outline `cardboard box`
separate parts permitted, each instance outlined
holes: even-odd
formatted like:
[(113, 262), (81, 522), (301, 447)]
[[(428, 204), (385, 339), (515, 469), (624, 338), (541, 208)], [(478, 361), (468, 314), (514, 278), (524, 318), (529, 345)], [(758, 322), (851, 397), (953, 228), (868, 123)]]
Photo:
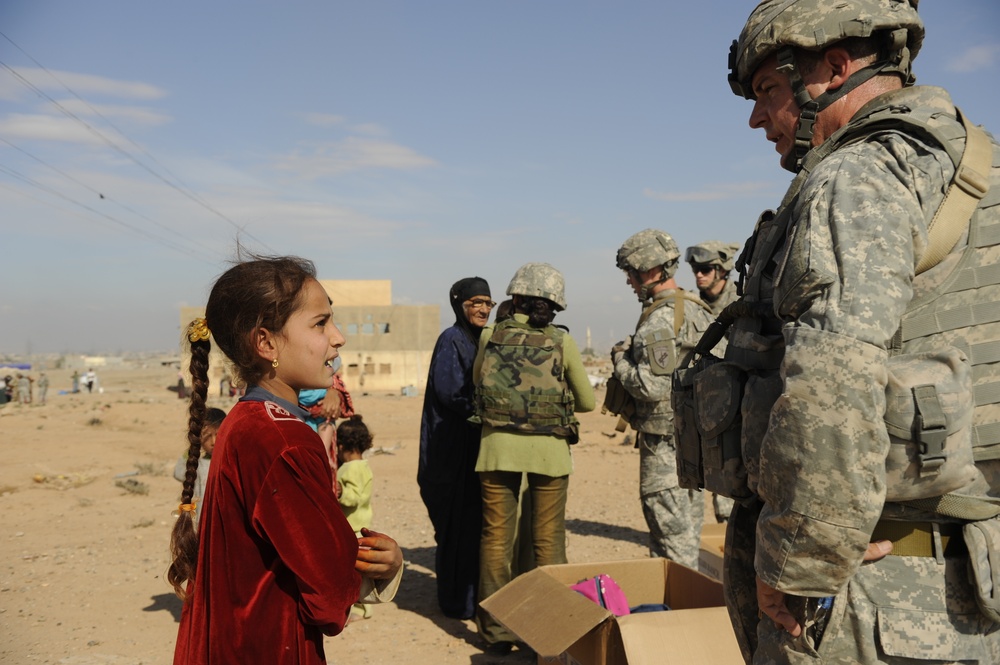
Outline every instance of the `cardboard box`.
[[(725, 608), (721, 584), (698, 572), (661, 558), (611, 562), (544, 566), (522, 575), (482, 602), (481, 606), (536, 652), (540, 663), (560, 662), (566, 665), (743, 665), (743, 660)], [(624, 591), (630, 606), (665, 602), (672, 610), (616, 616), (568, 587), (573, 584), (601, 573), (609, 574)]]
[(699, 557), (699, 571), (721, 583), (723, 579), (723, 561), (725, 542), (726, 524), (708, 524), (703, 527), (700, 544)]

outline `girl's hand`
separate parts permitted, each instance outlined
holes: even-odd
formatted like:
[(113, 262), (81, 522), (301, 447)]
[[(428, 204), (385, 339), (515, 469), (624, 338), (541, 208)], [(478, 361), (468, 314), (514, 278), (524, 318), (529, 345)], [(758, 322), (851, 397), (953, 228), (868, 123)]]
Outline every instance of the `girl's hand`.
[(359, 549), (355, 567), (356, 571), (366, 577), (374, 579), (393, 579), (403, 565), (403, 557), (402, 552), (395, 540), (386, 535), (366, 528), (361, 528), (362, 536), (358, 539)]

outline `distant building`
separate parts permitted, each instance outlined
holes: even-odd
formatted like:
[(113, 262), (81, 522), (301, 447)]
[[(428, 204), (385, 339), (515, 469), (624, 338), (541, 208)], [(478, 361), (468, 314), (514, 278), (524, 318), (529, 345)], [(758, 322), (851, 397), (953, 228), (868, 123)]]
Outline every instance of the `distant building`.
[[(438, 305), (392, 305), (391, 280), (319, 280), (333, 302), (334, 320), (347, 340), (340, 352), (345, 382), (352, 392), (399, 392), (405, 388), (423, 389), (435, 342), (440, 332), (440, 309)], [(210, 363), (210, 382), (209, 395), (218, 395), (218, 386), (223, 372), (222, 355), (214, 345)], [(185, 307), (181, 309), (181, 330), (185, 329), (191, 320), (204, 315), (204, 308)], [(182, 364), (186, 383), (191, 384), (187, 372), (189, 352), (182, 347)]]

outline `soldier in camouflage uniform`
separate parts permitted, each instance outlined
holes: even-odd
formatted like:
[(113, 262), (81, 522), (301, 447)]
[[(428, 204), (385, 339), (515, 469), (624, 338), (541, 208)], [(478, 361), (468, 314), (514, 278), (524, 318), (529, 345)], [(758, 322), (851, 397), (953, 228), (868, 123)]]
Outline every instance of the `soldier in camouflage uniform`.
[[(996, 444), (997, 405), (980, 402), (997, 387), (997, 353), (982, 353), (999, 339), (996, 275), (987, 275), (998, 263), (998, 169), (1000, 149), (975, 127), (964, 123), (944, 89), (912, 86), (910, 67), (925, 34), (914, 0), (764, 0), (752, 13), (729, 56), (733, 91), (754, 101), (749, 123), (775, 145), (783, 167), (797, 174), (777, 211), (762, 214), (740, 265), (744, 308), (729, 331), (726, 359), (746, 369), (742, 408), (742, 450), (751, 498), (736, 505), (727, 532), (725, 588), (736, 633), (748, 663), (1000, 663), (1000, 628), (970, 582), (969, 527), (991, 528), (996, 546), (996, 521), (954, 506), (995, 506), (1000, 487), (997, 460), (978, 454), (967, 484), (942, 496), (904, 503), (894, 499), (886, 465), (894, 447), (883, 419), (897, 352), (952, 345), (961, 358), (975, 366), (975, 445)], [(936, 215), (946, 197), (973, 198), (957, 235), (933, 258)], [(985, 166), (956, 169), (966, 146), (985, 144)], [(995, 594), (987, 561), (985, 595)], [(918, 306), (931, 308), (932, 317), (914, 318)], [(930, 466), (907, 480), (922, 481)]]
[[(727, 305), (737, 299), (737, 292), (735, 284), (729, 277), (734, 267), (734, 260), (740, 246), (736, 243), (725, 243), (715, 240), (709, 240), (689, 247), (686, 251), (685, 260), (691, 266), (699, 292), (699, 298), (710, 307), (712, 316), (718, 316)], [(728, 520), (733, 508), (733, 500), (713, 492), (712, 501), (717, 522), (724, 522)], [(715, 352), (720, 355), (725, 349), (717, 345)]]
[(717, 316), (724, 307), (737, 298), (735, 283), (730, 278), (730, 274), (733, 269), (735, 258), (740, 246), (735, 243), (725, 243), (715, 240), (708, 240), (687, 248), (685, 258), (691, 267), (697, 284), (700, 299), (710, 306), (712, 315)]
[(634, 401), (635, 409), (629, 423), (637, 433), (637, 446), (640, 451), (640, 491), (644, 517), (650, 532), (650, 553), (696, 568), (704, 513), (704, 495), (699, 491), (685, 490), (678, 486), (671, 400), (671, 376), (674, 368), (691, 354), (694, 345), (712, 321), (706, 304), (677, 286), (674, 280), (680, 254), (672, 236), (659, 230), (645, 229), (626, 240), (617, 253), (617, 267), (626, 272), (627, 281), (644, 307), (633, 337), (612, 349), (613, 373)]

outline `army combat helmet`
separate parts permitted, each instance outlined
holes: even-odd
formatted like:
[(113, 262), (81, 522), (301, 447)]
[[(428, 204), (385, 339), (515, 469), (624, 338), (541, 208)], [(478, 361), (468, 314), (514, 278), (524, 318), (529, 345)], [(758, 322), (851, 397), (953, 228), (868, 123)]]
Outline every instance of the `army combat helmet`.
[[(826, 0), (763, 0), (750, 15), (738, 39), (733, 41), (729, 58), (729, 82), (734, 93), (747, 99), (754, 99), (751, 83), (754, 72), (771, 54), (776, 54), (780, 69), (787, 73), (800, 113), (799, 126), (796, 135), (796, 154), (798, 161), (811, 149), (813, 127), (817, 114), (835, 101), (876, 75), (894, 72), (900, 74), (905, 85), (912, 85), (911, 63), (919, 51), (924, 37), (924, 26), (917, 12), (918, 0), (839, 0), (833, 3)], [(870, 38), (877, 35), (883, 39), (879, 60), (856, 72), (839, 89), (827, 91), (813, 100), (809, 95), (796, 63), (794, 48), (818, 52), (847, 38)]]
[(518, 268), (505, 291), (507, 295), (535, 296), (550, 300), (561, 310), (566, 309), (564, 276), (555, 268), (547, 263), (527, 263)]
[(686, 252), (685, 261), (690, 264), (707, 265), (717, 266), (727, 273), (733, 270), (735, 256), (741, 245), (733, 243), (725, 243), (715, 240), (709, 240), (689, 247)]
[(629, 272), (643, 272), (659, 266), (663, 267), (661, 280), (642, 287), (639, 296), (641, 302), (649, 298), (651, 288), (672, 278), (676, 271), (680, 254), (677, 245), (671, 236), (665, 232), (654, 229), (646, 229), (629, 237), (617, 251), (616, 264), (619, 269)]

